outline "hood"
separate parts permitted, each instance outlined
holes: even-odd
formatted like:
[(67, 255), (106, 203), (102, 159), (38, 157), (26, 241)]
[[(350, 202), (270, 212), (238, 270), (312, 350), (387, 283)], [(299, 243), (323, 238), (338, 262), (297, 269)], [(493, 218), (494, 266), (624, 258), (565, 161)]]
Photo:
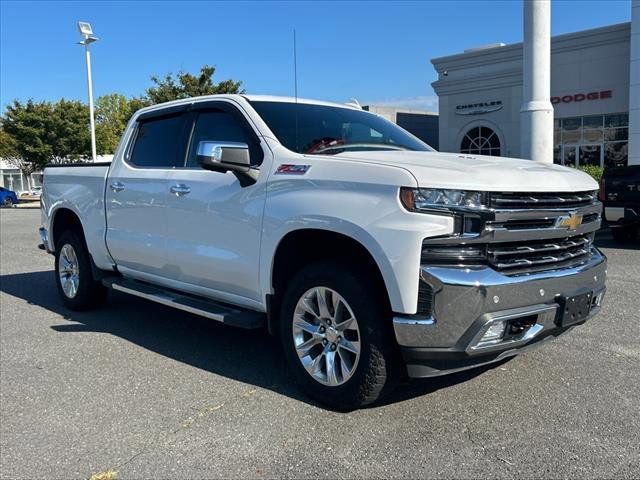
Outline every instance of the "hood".
[(436, 152), (398, 151), (361, 151), (359, 152), (344, 152), (332, 158), (338, 158), (403, 167), (413, 173), (420, 187), (444, 188), (486, 191), (541, 192), (565, 192), (597, 190), (599, 185), (591, 176), (576, 169), (552, 164), (544, 164), (527, 160), (511, 158)]

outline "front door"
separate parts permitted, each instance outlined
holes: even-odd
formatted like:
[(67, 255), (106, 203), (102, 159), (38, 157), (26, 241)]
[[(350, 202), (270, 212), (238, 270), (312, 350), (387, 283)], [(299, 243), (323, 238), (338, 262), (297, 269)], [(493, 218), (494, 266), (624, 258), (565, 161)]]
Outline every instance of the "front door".
[(241, 113), (229, 103), (215, 102), (198, 107), (193, 113), (193, 125), (184, 168), (174, 169), (168, 176), (168, 188), (171, 193), (168, 202), (168, 250), (169, 254), (166, 275), (188, 285), (188, 290), (223, 300), (246, 305), (259, 301), (258, 272), (262, 216), (266, 195), (264, 179), (261, 175), (256, 183), (247, 183), (235, 173), (203, 170), (197, 162), (196, 154), (199, 142), (204, 141), (245, 143), (249, 146), (252, 164), (259, 165), (265, 154), (256, 135)]
[(106, 186), (106, 198), (107, 228), (106, 239), (109, 252), (123, 273), (161, 275), (166, 267), (166, 251), (168, 186), (167, 177), (170, 171), (184, 161), (184, 145), (187, 114), (183, 112), (173, 112), (161, 117), (144, 117), (139, 120), (135, 130), (133, 142), (122, 157), (113, 163)]

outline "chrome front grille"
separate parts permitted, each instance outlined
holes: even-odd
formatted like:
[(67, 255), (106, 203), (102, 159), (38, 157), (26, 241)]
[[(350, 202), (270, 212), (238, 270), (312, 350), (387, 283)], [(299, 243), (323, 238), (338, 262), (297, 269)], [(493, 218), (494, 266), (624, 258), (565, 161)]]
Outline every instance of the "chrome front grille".
[(576, 265), (590, 258), (593, 235), (584, 235), (550, 241), (532, 241), (524, 243), (489, 244), (487, 251), (488, 262), (493, 268), (506, 274), (515, 274), (525, 272), (529, 273), (536, 271)]
[(579, 207), (591, 204), (597, 200), (597, 192), (589, 191), (584, 192), (568, 193), (525, 193), (503, 192), (494, 192), (489, 194), (489, 207), (497, 209), (518, 209), (561, 208), (572, 208)]
[[(589, 260), (595, 251), (592, 245), (594, 233), (600, 226), (602, 205), (597, 199), (597, 192), (588, 191), (573, 193), (529, 193), (495, 192), (485, 194), (488, 205), (482, 208), (452, 210), (457, 225), (464, 226), (456, 234), (446, 237), (424, 239), (421, 264), (463, 266), (488, 266), (506, 275), (521, 275), (543, 271), (576, 266)], [(472, 225), (473, 229), (467, 229), (467, 225)]]

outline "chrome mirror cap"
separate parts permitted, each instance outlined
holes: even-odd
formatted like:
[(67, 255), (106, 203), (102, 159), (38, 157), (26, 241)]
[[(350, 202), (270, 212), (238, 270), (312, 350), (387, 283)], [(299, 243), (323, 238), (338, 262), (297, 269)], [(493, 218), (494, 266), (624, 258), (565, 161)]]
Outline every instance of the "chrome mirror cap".
[(199, 141), (197, 149), (197, 160), (204, 169), (223, 171), (230, 171), (248, 172), (250, 168), (250, 159), (249, 148), (246, 143), (234, 142)]

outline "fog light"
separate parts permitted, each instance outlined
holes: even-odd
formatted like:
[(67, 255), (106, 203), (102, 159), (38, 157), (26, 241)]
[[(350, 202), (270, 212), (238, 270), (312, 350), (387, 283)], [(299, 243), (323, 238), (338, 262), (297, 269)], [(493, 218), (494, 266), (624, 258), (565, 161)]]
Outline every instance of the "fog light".
[(594, 297), (592, 302), (592, 306), (596, 306), (600, 307), (602, 305), (602, 301), (604, 296), (604, 292), (600, 292), (597, 296)]
[(505, 332), (506, 326), (506, 321), (499, 321), (492, 324), (487, 330), (481, 338), (477, 345), (478, 346), (482, 346), (497, 343), (501, 340)]

